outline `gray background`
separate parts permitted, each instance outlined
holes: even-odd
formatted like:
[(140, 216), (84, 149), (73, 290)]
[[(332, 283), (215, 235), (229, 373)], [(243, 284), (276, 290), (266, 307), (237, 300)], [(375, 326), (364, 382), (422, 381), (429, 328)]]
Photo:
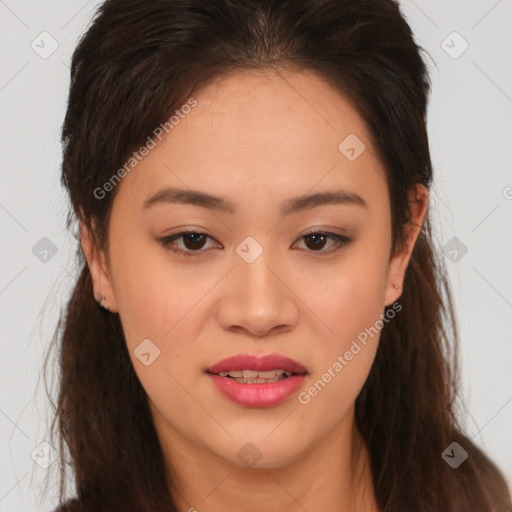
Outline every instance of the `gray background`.
[[(438, 250), (444, 251), (455, 298), (461, 335), (462, 396), (468, 409), (464, 422), (470, 436), (495, 460), (512, 485), (512, 384), (510, 365), (512, 357), (512, 156), (512, 0), (402, 0), (402, 8), (420, 44), (428, 51), (433, 86), (428, 119), (435, 179), (432, 195)], [(47, 471), (32, 459), (51, 462), (51, 451), (39, 445), (46, 440), (48, 405), (41, 377), (42, 355), (56, 325), (58, 314), (75, 279), (75, 239), (65, 228), (66, 197), (61, 189), (59, 172), (61, 152), (59, 134), (67, 98), (70, 55), (99, 1), (70, 1), (0, 0), (0, 132), (1, 150), (0, 226), (2, 243), (0, 269), (1, 352), (0, 363), (0, 511), (43, 511), (52, 509), (52, 487), (47, 502), (38, 498)], [(59, 47), (47, 57), (54, 44)]]

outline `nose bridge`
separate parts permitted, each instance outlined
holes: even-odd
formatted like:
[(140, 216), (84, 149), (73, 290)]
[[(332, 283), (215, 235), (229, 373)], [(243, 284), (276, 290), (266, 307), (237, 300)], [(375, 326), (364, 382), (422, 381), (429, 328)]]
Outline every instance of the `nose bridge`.
[(292, 326), (297, 322), (298, 313), (293, 294), (283, 282), (287, 282), (285, 276), (278, 277), (283, 268), (270, 250), (265, 250), (254, 240), (247, 239), (238, 246), (234, 255), (235, 261), (235, 268), (231, 274), (232, 285), (228, 287), (226, 294), (222, 299), (218, 314), (219, 321), (225, 329), (244, 328), (252, 334), (261, 336), (278, 326)]
[(275, 260), (273, 265), (269, 254), (262, 254), (258, 259), (251, 263), (240, 262), (237, 274), (240, 281), (237, 286), (238, 291), (241, 295), (246, 303), (252, 303), (257, 308), (275, 310), (282, 292), (279, 288), (279, 282), (275, 275), (276, 270), (271, 271), (272, 267), (275, 266)]

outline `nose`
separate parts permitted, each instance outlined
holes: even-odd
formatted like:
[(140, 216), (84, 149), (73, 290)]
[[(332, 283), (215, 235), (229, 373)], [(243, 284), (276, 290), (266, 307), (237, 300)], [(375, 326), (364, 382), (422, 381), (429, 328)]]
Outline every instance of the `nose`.
[(229, 281), (224, 290), (217, 309), (217, 319), (223, 329), (234, 332), (244, 332), (252, 336), (262, 337), (284, 331), (292, 330), (297, 324), (299, 317), (299, 300), (294, 290), (291, 276), (268, 257), (267, 253), (263, 252), (255, 262), (247, 263), (241, 259), (236, 263), (236, 267), (230, 274)]

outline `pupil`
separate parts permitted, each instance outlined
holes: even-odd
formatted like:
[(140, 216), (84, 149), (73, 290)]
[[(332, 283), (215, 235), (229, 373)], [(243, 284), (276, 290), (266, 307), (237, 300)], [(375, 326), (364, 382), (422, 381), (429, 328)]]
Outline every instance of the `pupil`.
[[(197, 233), (190, 233), (185, 236), (185, 245), (190, 249), (196, 249), (201, 248), (203, 244), (200, 243), (205, 241), (200, 239), (204, 238), (204, 235)], [(187, 241), (191, 241), (191, 244), (187, 244)], [(195, 245), (199, 244), (199, 246)]]
[(308, 240), (313, 240), (313, 243), (312, 248), (317, 248), (322, 247), (324, 242), (325, 242), (325, 235), (321, 234), (312, 234), (307, 237)]

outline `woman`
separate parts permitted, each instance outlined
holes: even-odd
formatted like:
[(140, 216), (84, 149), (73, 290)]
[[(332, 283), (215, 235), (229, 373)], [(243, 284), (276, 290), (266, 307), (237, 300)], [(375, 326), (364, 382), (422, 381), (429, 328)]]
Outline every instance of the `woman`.
[[(464, 435), (456, 417), (456, 328), (446, 277), (432, 243), (428, 202), (432, 171), (425, 120), (429, 86), (426, 69), (407, 23), (393, 0), (330, 0), (288, 1), (110, 0), (104, 3), (73, 55), (69, 101), (63, 129), (64, 156), (62, 177), (72, 204), (68, 222), (79, 221), (81, 273), (66, 311), (59, 343), (61, 373), (60, 390), (53, 426), (62, 450), (68, 449), (78, 497), (62, 504), (62, 511), (280, 510), (492, 512), (510, 510), (510, 497), (500, 470)], [(63, 501), (65, 476), (63, 459), (60, 492)]]

